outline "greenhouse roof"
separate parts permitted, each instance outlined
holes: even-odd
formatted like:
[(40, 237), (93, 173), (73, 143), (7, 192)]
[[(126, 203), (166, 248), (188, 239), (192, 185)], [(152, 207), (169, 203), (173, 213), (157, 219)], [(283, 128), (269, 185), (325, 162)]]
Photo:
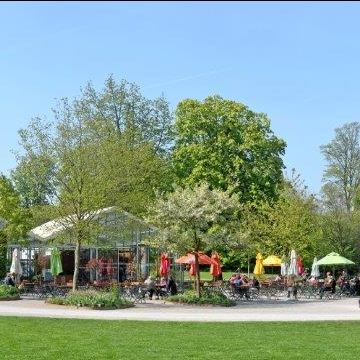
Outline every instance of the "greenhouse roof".
[[(75, 215), (68, 215), (70, 216), (59, 219), (50, 221), (43, 224), (30, 230), (28, 234), (30, 238), (42, 241), (52, 240), (58, 236), (74, 227), (75, 221), (74, 222)], [(85, 220), (91, 217), (91, 221), (95, 221), (100, 219), (104, 215), (110, 214), (114, 214), (117, 212), (115, 206), (110, 207), (97, 210), (85, 216)], [(123, 215), (127, 218), (146, 226), (151, 230), (155, 230), (155, 228), (146, 224), (145, 222), (126, 212), (124, 211), (119, 213)]]

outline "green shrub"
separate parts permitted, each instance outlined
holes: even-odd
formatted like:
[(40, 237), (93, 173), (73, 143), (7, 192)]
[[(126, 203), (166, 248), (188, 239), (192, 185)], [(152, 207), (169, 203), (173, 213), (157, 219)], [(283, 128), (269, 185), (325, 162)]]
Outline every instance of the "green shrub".
[(19, 299), (20, 297), (19, 291), (16, 287), (8, 285), (0, 285), (0, 299)]
[(65, 303), (66, 299), (58, 296), (54, 296), (56, 297), (47, 298), (45, 302), (58, 305), (65, 305)]
[(177, 302), (181, 303), (199, 305), (214, 305), (225, 306), (227, 307), (236, 305), (236, 302), (227, 298), (224, 294), (217, 292), (211, 292), (204, 290), (202, 290), (201, 296), (202, 297), (198, 298), (194, 290), (189, 290), (184, 293), (169, 297), (168, 300), (173, 302)]
[(130, 306), (133, 304), (131, 302), (118, 296), (113, 292), (102, 292), (91, 290), (81, 291), (70, 292), (65, 298), (55, 297), (47, 299), (48, 303), (74, 306), (85, 307), (108, 308), (119, 308), (125, 306)]

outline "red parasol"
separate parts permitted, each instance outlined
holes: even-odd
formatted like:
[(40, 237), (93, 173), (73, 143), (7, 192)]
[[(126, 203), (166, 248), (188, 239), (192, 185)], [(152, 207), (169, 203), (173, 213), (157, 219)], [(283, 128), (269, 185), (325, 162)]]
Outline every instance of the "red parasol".
[(105, 275), (107, 272), (106, 266), (106, 262), (104, 257), (101, 257), (99, 261), (99, 273), (103, 275)]
[(167, 253), (163, 253), (161, 256), (160, 263), (160, 274), (161, 276), (165, 276), (169, 273), (170, 267), (170, 261)]
[(218, 276), (222, 273), (220, 259), (219, 255), (216, 251), (212, 256), (211, 258), (216, 262), (216, 264), (212, 264), (210, 268), (210, 273), (213, 277), (217, 277)]
[(195, 276), (197, 271), (196, 272), (196, 268), (195, 263), (191, 263), (189, 272), (190, 276)]
[[(208, 256), (202, 252), (199, 252), (198, 254), (199, 258), (198, 260), (200, 265), (217, 265), (216, 261)], [(188, 255), (179, 258), (175, 260), (176, 263), (181, 264), (191, 264), (195, 263), (195, 255), (190, 253), (186, 254)]]
[(107, 274), (110, 276), (112, 276), (114, 273), (113, 264), (113, 260), (110, 258), (109, 258), (107, 263), (106, 270)]
[(300, 274), (301, 276), (304, 272), (304, 269), (302, 259), (300, 256), (297, 260), (296, 264), (299, 276)]

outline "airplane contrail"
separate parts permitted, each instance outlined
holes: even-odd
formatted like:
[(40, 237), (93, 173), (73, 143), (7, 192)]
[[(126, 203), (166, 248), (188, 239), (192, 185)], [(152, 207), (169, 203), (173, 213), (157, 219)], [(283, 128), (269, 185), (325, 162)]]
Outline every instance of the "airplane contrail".
[(229, 67), (225, 68), (208, 72), (204, 73), (196, 74), (182, 77), (171, 80), (166, 82), (153, 84), (148, 86), (143, 87), (145, 88), (151, 88), (161, 86), (168, 85), (179, 82), (193, 79), (207, 76), (224, 72), (231, 70), (231, 69), (232, 68)]

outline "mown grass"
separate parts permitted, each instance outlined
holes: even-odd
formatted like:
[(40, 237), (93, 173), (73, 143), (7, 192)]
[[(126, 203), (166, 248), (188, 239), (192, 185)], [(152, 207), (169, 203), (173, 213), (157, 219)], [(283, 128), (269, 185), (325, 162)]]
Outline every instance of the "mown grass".
[(262, 323), (256, 322), (246, 323), (242, 322), (226, 323), (148, 322), (34, 318), (0, 317), (0, 341), (1, 359), (201, 359), (317, 359), (359, 359), (358, 342), (360, 334), (360, 322), (271, 322)]

